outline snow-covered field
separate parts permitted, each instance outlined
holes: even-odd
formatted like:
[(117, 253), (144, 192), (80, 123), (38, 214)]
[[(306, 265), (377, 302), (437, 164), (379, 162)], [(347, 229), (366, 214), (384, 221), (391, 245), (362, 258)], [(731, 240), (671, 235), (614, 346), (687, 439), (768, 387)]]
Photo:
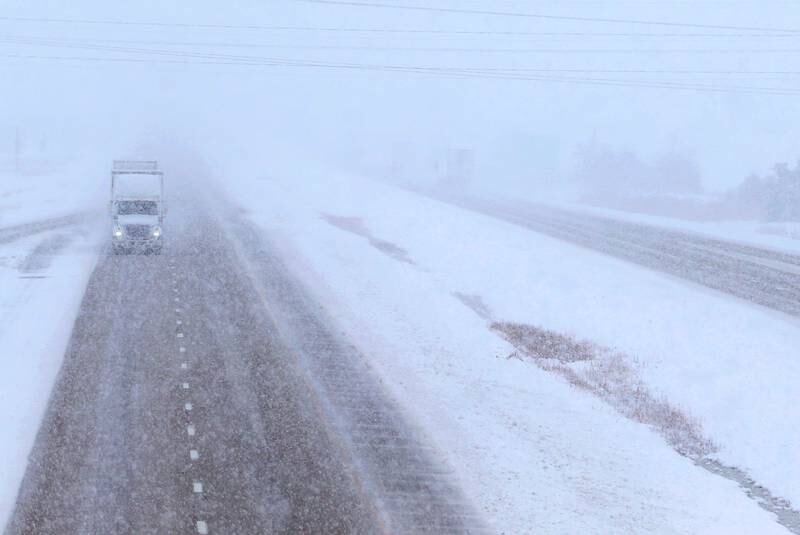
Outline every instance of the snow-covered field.
[(660, 436), (645, 426), (625, 419), (601, 401), (527, 362), (507, 358), (513, 349), (488, 329), (488, 321), (453, 295), (479, 296), (491, 318), (533, 324), (615, 348), (634, 358), (647, 385), (702, 421), (708, 436), (720, 445), (719, 459), (745, 469), (775, 493), (800, 504), (800, 462), (794, 454), (800, 431), (786, 423), (800, 419), (791, 385), (798, 384), (800, 369), (793, 350), (800, 341), (798, 322), (715, 293), (503, 223), (379, 183), (306, 165), (298, 167), (234, 170), (241, 177), (250, 173), (254, 179), (226, 183), (227, 192), (281, 245), (294, 268), (365, 351), (390, 389), (432, 438), (496, 530), (508, 533), (538, 532), (651, 533), (764, 533), (783, 530), (733, 483), (703, 471), (670, 449)]
[[(86, 283), (96, 260), (100, 236), (88, 225), (69, 225), (0, 243), (0, 526), (4, 526), (13, 508), (18, 488), (26, 467), (27, 459), (58, 372)], [(10, 226), (38, 222), (56, 217), (78, 213), (96, 213), (102, 209), (99, 187), (101, 177), (72, 171), (68, 168), (35, 175), (16, 175), (9, 172), (0, 173), (0, 232)]]

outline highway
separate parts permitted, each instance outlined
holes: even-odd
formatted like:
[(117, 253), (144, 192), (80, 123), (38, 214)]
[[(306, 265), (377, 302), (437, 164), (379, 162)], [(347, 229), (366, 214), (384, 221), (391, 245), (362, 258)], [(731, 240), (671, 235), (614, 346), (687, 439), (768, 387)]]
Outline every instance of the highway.
[(232, 208), (213, 216), (197, 199), (175, 205), (164, 230), (168, 240), (163, 256), (101, 256), (90, 279), (65, 357), (38, 435), (6, 534), (98, 533), (482, 533), (482, 521), (454, 482), (451, 471), (380, 385), (364, 356), (336, 328), (333, 321), (294, 278), (267, 239)]
[(507, 200), (490, 200), (461, 195), (439, 193), (427, 193), (436, 199), (532, 230), (545, 235), (671, 275), (792, 316), (800, 316), (800, 256), (788, 253), (710, 237), (703, 235), (613, 219), (539, 204)]

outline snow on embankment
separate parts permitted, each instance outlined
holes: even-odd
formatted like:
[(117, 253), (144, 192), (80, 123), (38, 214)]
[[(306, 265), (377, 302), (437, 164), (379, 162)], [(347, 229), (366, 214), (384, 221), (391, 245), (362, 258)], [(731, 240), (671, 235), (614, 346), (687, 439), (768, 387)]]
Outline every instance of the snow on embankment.
[(775, 415), (776, 403), (789, 403), (792, 392), (780, 388), (764, 393), (764, 385), (785, 385), (800, 375), (788, 349), (800, 341), (798, 327), (732, 300), (510, 225), (373, 182), (313, 169), (305, 161), (298, 168), (268, 169), (250, 179), (227, 182), (228, 191), (284, 250), (290, 264), (370, 359), (393, 394), (429, 435), (494, 529), (499, 532), (781, 533), (783, 529), (730, 481), (711, 475), (675, 452), (655, 430), (624, 417), (603, 401), (523, 359), (508, 358), (515, 349), (490, 328), (491, 319), (538, 325), (635, 356), (638, 373), (649, 386), (701, 421), (725, 461), (745, 467), (783, 496), (798, 494), (791, 472), (798, 469), (789, 450), (797, 431), (783, 428)]
[[(2, 399), (0, 406), (0, 529), (5, 525), (13, 509), (17, 493), (37, 431), (62, 360), (81, 298), (97, 256), (98, 241), (102, 235), (91, 217), (80, 223), (61, 224), (61, 216), (102, 211), (98, 188), (101, 176), (52, 170), (45, 174), (17, 175), (7, 172), (0, 175), (0, 264), (0, 391)], [(2, 233), (2, 229), (17, 229), (24, 224), (21, 231)]]

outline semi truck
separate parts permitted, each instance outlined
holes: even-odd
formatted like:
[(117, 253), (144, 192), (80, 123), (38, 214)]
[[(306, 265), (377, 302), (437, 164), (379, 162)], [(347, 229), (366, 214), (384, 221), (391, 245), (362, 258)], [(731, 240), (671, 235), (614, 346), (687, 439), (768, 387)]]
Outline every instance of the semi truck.
[(161, 254), (163, 247), (163, 223), (167, 209), (164, 197), (164, 176), (156, 161), (128, 160), (114, 160), (111, 173), (111, 189), (110, 212), (112, 227), (112, 254)]

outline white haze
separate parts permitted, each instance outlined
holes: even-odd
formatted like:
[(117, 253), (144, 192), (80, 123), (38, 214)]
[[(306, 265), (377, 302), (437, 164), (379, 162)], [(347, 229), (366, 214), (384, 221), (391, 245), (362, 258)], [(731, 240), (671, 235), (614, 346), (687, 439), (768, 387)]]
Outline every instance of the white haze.
[[(306, 158), (378, 173), (394, 164), (413, 174), (428, 173), (436, 156), (449, 147), (474, 148), (481, 186), (513, 187), (520, 191), (567, 184), (575, 166), (576, 147), (594, 140), (616, 150), (633, 152), (647, 162), (669, 152), (690, 155), (697, 163), (706, 189), (718, 190), (734, 186), (750, 173), (762, 173), (779, 161), (793, 161), (800, 155), (795, 138), (798, 113), (792, 96), (717, 93), (533, 81), (443, 78), (420, 74), (316, 68), (56, 60), (8, 57), (12, 55), (175, 59), (168, 57), (3, 42), (0, 46), (0, 153), (13, 153), (17, 126), (26, 149), (45, 146), (50, 154), (70, 154), (106, 162), (114, 156), (136, 153), (143, 146), (159, 146), (163, 155), (179, 144), (220, 163), (246, 161), (267, 172), (272, 160), (292, 155), (300, 172)], [(756, 49), (794, 49), (796, 37), (675, 38), (457, 36), (436, 34), (365, 34), (26, 22), (0, 19), (0, 32), (3, 36), (132, 41), (118, 46), (370, 64), (460, 67), (727, 70), (786, 71), (795, 67), (797, 53), (752, 52)], [(233, 25), (408, 28), (417, 29), (568, 32), (669, 32), (710, 33), (714, 30), (626, 25), (318, 4), (290, 0), (219, 2), (140, 2), (123, 4), (94, 1), (56, 2), (18, 0), (2, 2), (0, 16)], [(762, 27), (790, 27), (800, 11), (794, 2), (497, 1), (473, 0), (415, 4), (441, 7)], [(581, 49), (585, 52), (505, 53), (174, 46), (162, 42), (243, 43), (319, 46)], [(793, 78), (719, 76), (699, 79), (728, 86), (792, 87)], [(670, 50), (663, 52), (597, 52), (589, 49)], [(684, 82), (686, 76), (673, 74), (659, 78)]]

